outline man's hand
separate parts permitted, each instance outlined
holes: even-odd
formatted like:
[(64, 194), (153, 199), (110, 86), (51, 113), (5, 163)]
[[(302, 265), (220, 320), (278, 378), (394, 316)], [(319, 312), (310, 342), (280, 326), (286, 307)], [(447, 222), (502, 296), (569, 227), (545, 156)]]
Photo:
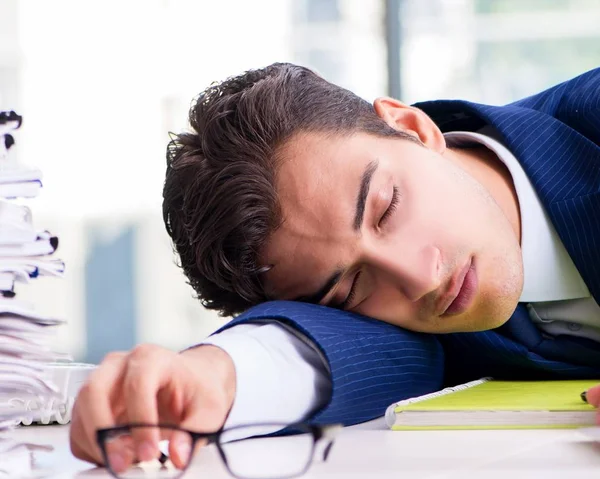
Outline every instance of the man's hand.
[(588, 403), (594, 406), (599, 409), (599, 412), (597, 416), (597, 424), (600, 425), (600, 389), (600, 385), (599, 385), (592, 388), (587, 391), (587, 396), (586, 398)]
[[(70, 433), (70, 446), (73, 454), (78, 458), (102, 465), (104, 461), (96, 441), (96, 430), (120, 424), (136, 422), (155, 424), (159, 422), (173, 424), (195, 431), (215, 432), (222, 426), (232, 405), (235, 394), (235, 369), (230, 356), (218, 347), (207, 345), (194, 348), (178, 354), (158, 346), (142, 345), (127, 353), (112, 353), (107, 356), (81, 389), (74, 405)], [(156, 458), (159, 453), (157, 439), (149, 434), (135, 437), (135, 454), (141, 461)], [(170, 457), (175, 457), (177, 463), (185, 463), (191, 451), (180, 444), (170, 444)], [(122, 457), (115, 460), (129, 462), (131, 458)]]

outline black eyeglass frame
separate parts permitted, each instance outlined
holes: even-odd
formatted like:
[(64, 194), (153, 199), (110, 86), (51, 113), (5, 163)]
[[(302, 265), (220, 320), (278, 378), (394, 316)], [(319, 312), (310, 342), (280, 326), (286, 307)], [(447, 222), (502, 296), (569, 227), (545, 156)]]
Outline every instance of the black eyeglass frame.
[[(208, 440), (206, 445), (215, 444), (223, 462), (230, 475), (238, 479), (249, 479), (233, 472), (228, 464), (227, 457), (222, 447), (220, 439), (223, 433), (230, 433), (238, 429), (245, 429), (253, 427), (278, 427), (298, 433), (310, 434), (313, 440), (306, 464), (302, 470), (294, 474), (283, 476), (278, 476), (277, 479), (291, 479), (305, 474), (313, 463), (316, 445), (320, 440), (325, 439), (329, 441), (323, 452), (323, 461), (327, 460), (335, 439), (335, 435), (343, 426), (339, 424), (313, 425), (304, 423), (285, 424), (281, 423), (264, 423), (246, 424), (220, 430), (210, 433), (206, 433), (188, 430), (171, 424), (129, 423), (108, 428), (96, 429), (96, 440), (104, 460), (106, 469), (117, 479), (122, 479), (110, 466), (106, 445), (107, 440), (124, 433), (131, 432), (131, 428), (159, 428), (186, 433), (192, 438), (191, 451), (193, 452), (198, 441), (202, 439)], [(185, 473), (193, 460), (191, 454), (184, 468), (180, 470), (180, 474), (171, 479), (180, 479)], [(258, 437), (269, 437), (269, 435), (259, 435), (236, 440), (225, 444), (247, 440)], [(162, 451), (158, 461), (163, 464), (169, 459)], [(268, 479), (276, 479), (272, 477)]]

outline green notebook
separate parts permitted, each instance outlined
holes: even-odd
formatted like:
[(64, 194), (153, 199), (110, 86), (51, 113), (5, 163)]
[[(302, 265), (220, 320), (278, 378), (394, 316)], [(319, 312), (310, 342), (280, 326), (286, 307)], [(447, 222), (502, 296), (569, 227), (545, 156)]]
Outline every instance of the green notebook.
[(600, 384), (600, 380), (528, 381), (503, 381), (485, 378), (479, 380), (445, 389), (431, 394), (401, 401), (390, 406), (386, 412), (386, 421), (389, 427), (394, 430), (492, 429), (532, 429), (585, 427), (595, 425), (596, 409), (581, 400), (580, 394), (593, 386)]

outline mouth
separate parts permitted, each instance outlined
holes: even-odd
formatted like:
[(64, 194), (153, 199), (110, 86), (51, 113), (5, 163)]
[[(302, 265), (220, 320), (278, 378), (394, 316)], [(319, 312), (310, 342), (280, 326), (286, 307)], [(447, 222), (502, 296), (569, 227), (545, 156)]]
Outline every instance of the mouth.
[(477, 290), (478, 282), (474, 259), (471, 257), (469, 261), (462, 270), (451, 279), (449, 287), (446, 294), (442, 297), (438, 303), (439, 308), (436, 310), (441, 313), (438, 316), (447, 317), (460, 314), (466, 311), (472, 302), (475, 296)]

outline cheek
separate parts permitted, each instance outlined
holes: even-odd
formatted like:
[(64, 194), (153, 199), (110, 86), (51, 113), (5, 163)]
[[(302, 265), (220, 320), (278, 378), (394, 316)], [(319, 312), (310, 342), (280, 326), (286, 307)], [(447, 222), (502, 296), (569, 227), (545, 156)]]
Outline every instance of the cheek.
[(436, 225), (447, 227), (449, 223), (460, 221), (464, 216), (466, 205), (472, 204), (473, 188), (469, 188), (464, 185), (466, 178), (459, 172), (437, 161), (434, 165), (424, 165), (415, 168), (411, 175), (402, 183), (402, 188), (405, 192), (405, 204), (410, 216), (418, 220), (424, 225)]
[(415, 304), (406, 301), (398, 290), (386, 284), (373, 284), (372, 293), (367, 300), (360, 304), (355, 310), (357, 313), (401, 327), (414, 330), (411, 326), (418, 314)]
[(442, 177), (438, 176), (437, 181), (428, 188), (431, 193), (425, 193), (423, 204), (425, 209), (420, 213), (425, 217), (432, 218), (433, 233), (435, 237), (444, 238), (443, 250), (448, 247), (455, 249), (457, 254), (473, 252), (489, 250), (497, 250), (512, 241), (513, 232), (509, 222), (496, 202), (487, 190), (479, 183), (460, 169), (448, 168)]
[(407, 204), (406, 220), (404, 231), (411, 240), (422, 245), (427, 244), (435, 245), (445, 255), (450, 254), (453, 258), (463, 253), (465, 248), (472, 243), (480, 227), (481, 220), (473, 221), (473, 213), (480, 218), (483, 212), (477, 212), (473, 210), (481, 210), (480, 199), (466, 196), (464, 192), (444, 181), (435, 181), (431, 179), (429, 183), (409, 193), (410, 198)]

